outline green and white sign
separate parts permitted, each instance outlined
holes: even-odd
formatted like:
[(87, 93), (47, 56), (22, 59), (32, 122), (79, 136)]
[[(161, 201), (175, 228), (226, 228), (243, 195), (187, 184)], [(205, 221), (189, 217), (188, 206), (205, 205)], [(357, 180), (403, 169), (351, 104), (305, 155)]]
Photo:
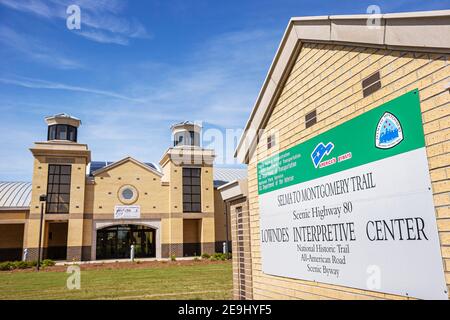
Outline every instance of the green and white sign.
[(307, 141), (258, 163), (258, 189), (259, 197), (262, 264), (263, 272), (267, 274), (320, 282), (426, 299), (448, 299), (445, 281), (426, 153), (420, 106), (419, 92), (415, 90), (382, 105)]

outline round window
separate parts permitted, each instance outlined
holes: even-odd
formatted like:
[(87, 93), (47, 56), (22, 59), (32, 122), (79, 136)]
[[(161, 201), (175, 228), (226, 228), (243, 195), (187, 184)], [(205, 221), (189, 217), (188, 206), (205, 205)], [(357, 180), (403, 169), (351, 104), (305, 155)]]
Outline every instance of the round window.
[(137, 201), (138, 197), (138, 193), (137, 189), (133, 186), (129, 185), (126, 185), (121, 187), (118, 191), (118, 197), (120, 201), (124, 204), (128, 205), (133, 203)]
[(122, 197), (126, 200), (131, 200), (134, 196), (134, 191), (129, 188), (127, 188), (122, 191)]

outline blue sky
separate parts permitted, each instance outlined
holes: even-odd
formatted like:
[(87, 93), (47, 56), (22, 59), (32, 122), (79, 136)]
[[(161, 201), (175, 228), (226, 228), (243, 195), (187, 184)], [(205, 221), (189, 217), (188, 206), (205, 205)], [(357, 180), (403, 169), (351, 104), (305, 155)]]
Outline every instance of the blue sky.
[[(450, 9), (450, 0), (344, 1), (262, 0), (246, 1), (182, 0), (135, 0), (131, 1), (107, 0), (0, 0), (0, 169), (0, 180), (31, 180), (32, 156), (28, 149), (33, 142), (46, 139), (45, 116), (63, 112), (79, 117), (83, 121), (78, 140), (89, 145), (93, 160), (115, 161), (129, 155), (143, 161), (157, 162), (170, 144), (170, 124), (184, 120), (203, 121), (205, 127), (236, 129), (244, 126), (290, 17), (297, 16), (364, 13), (369, 5), (380, 5), (382, 13), (410, 11)], [(81, 30), (69, 30), (66, 26), (66, 7), (75, 3), (81, 7)]]

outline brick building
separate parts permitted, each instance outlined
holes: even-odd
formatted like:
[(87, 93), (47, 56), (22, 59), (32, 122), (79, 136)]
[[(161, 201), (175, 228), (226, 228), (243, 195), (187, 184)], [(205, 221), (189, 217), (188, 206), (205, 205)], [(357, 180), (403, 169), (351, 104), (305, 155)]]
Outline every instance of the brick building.
[[(48, 129), (48, 140), (43, 142), (36, 142), (30, 150), (34, 158), (32, 183), (5, 182), (0, 184), (0, 260), (21, 260), (26, 249), (26, 260), (36, 260), (38, 251), (41, 207), (44, 211), (42, 238), (43, 257), (58, 260), (96, 260), (130, 258), (130, 245), (135, 245), (135, 256), (139, 258), (166, 258), (172, 256), (199, 256), (204, 253), (222, 252), (224, 242), (229, 241), (229, 217), (225, 214), (223, 201), (216, 188), (232, 180), (246, 177), (245, 169), (213, 168), (214, 151), (200, 147), (201, 127), (193, 123), (185, 122), (172, 126), (173, 146), (167, 149), (158, 163), (146, 163), (127, 157), (115, 162), (91, 161), (91, 152), (86, 144), (78, 143), (77, 134), (81, 121), (64, 113), (46, 118)], [(40, 198), (46, 194), (46, 201)]]
[[(243, 216), (249, 216), (249, 228), (243, 228), (242, 238), (249, 238), (250, 265), (235, 263), (234, 274), (246, 272), (250, 279), (243, 291), (236, 294), (236, 299), (247, 296), (257, 299), (374, 299), (447, 298), (450, 281), (450, 76), (450, 10), (412, 13), (386, 14), (379, 16), (379, 25), (367, 24), (373, 17), (366, 15), (305, 17), (291, 19), (250, 116), (236, 152), (237, 158), (248, 165), (248, 212), (245, 205), (232, 209), (232, 222)], [(392, 240), (396, 235), (386, 235), (382, 254), (376, 256), (383, 243), (359, 240), (367, 237), (356, 224), (361, 219), (365, 219), (369, 209), (360, 198), (352, 204), (358, 215), (355, 219), (356, 242), (349, 242), (351, 252), (345, 255), (338, 277), (325, 277), (322, 270), (314, 267), (301, 252), (307, 246), (287, 244), (299, 240), (303, 233), (289, 234), (291, 227), (305, 227), (315, 214), (295, 211), (308, 207), (299, 205), (290, 211), (283, 208), (293, 208), (295, 192), (310, 182), (329, 183), (330, 178), (354, 170), (352, 163), (366, 156), (385, 157), (390, 152), (405, 152), (413, 134), (422, 145), (412, 152), (420, 152), (420, 166), (405, 160), (391, 172), (392, 181), (408, 188), (418, 187), (402, 199), (401, 188), (392, 188), (391, 199), (385, 194), (382, 202), (373, 191), (360, 191), (376, 206), (392, 210), (391, 214), (413, 215), (419, 219), (429, 219), (422, 229), (427, 235), (427, 240), (411, 236), (414, 244)], [(376, 257), (383, 261), (381, 281), (370, 287), (363, 276), (367, 264)], [(303, 165), (297, 169), (278, 167), (280, 183), (290, 187), (280, 188), (276, 177), (264, 171), (271, 161), (279, 165), (283, 157), (295, 155), (298, 150), (298, 159), (290, 159), (291, 163)], [(356, 144), (367, 136), (370, 150), (373, 154), (359, 154)], [(395, 126), (395, 138), (386, 136), (386, 141), (380, 138), (385, 133), (380, 118), (387, 124)], [(378, 186), (383, 185), (382, 174), (389, 168), (385, 165), (377, 169), (375, 179)], [(314, 257), (322, 260), (326, 271), (334, 267), (324, 255)], [(294, 219), (285, 218), (286, 231), (277, 223), (285, 213), (291, 217), (294, 212)], [(366, 225), (368, 240), (373, 240), (372, 227), (370, 220)], [(434, 255), (422, 265), (421, 255), (427, 252)], [(352, 151), (346, 154), (332, 153), (340, 148), (348, 147)], [(322, 142), (322, 149), (316, 149), (319, 156), (317, 163), (312, 150)], [(235, 290), (240, 291), (242, 279), (235, 277)], [(416, 129), (406, 117), (415, 117)], [(293, 172), (291, 177), (283, 176), (283, 170)], [(327, 240), (323, 233), (314, 239)], [(290, 194), (282, 194), (280, 190), (292, 190)], [(310, 174), (312, 181), (295, 184), (306, 180)], [(375, 167), (375, 163), (368, 163), (367, 168)], [(233, 249), (239, 244), (234, 237)], [(422, 252), (422, 244), (430, 248)], [(273, 203), (273, 212), (266, 205)], [(414, 186), (418, 180), (426, 182)], [(352, 132), (345, 128), (358, 128)], [(394, 161), (394, 156), (385, 161)]]

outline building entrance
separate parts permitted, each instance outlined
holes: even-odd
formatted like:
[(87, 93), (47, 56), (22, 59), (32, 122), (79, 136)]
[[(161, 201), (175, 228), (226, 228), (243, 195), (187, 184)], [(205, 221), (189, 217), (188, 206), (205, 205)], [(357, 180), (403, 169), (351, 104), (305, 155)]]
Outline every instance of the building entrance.
[(156, 257), (156, 247), (155, 242), (156, 230), (145, 226), (137, 225), (117, 225), (97, 230), (96, 260), (119, 259), (125, 259), (130, 258), (130, 248), (133, 243), (135, 245), (135, 258), (149, 258)]

